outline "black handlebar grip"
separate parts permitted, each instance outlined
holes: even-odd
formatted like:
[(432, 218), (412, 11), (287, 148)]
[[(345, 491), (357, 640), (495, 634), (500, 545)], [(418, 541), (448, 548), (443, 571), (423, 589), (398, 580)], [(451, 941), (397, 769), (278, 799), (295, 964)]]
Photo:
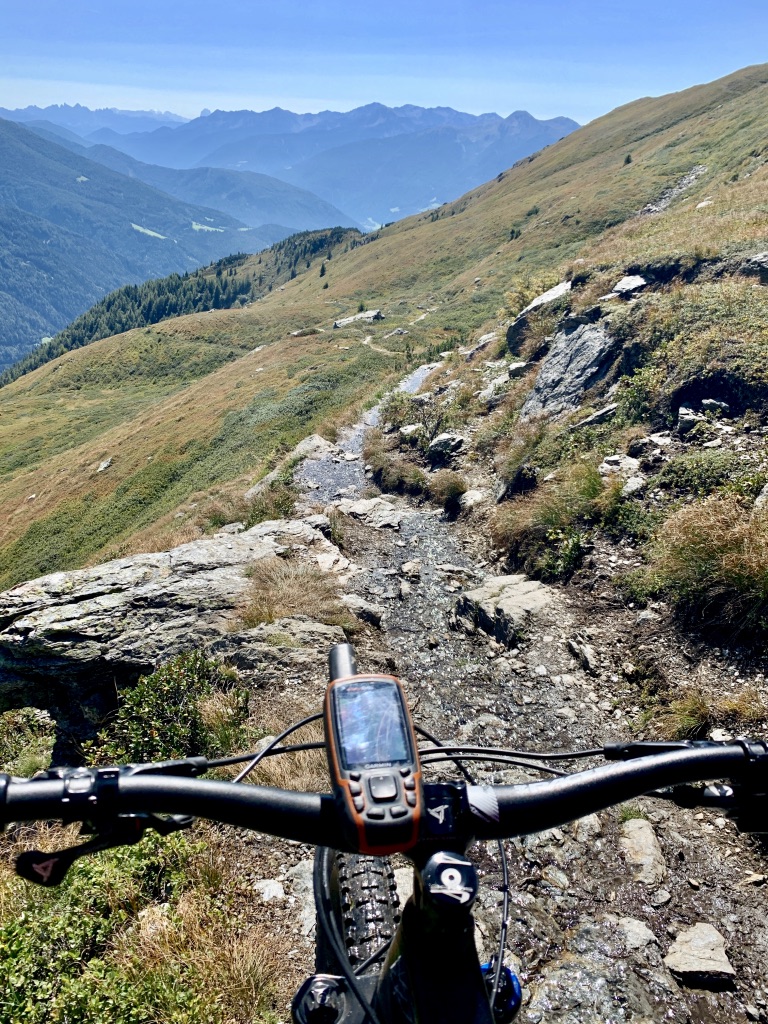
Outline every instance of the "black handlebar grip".
[(329, 681), (332, 682), (338, 679), (356, 675), (358, 671), (354, 649), (351, 644), (345, 643), (332, 646), (329, 653)]

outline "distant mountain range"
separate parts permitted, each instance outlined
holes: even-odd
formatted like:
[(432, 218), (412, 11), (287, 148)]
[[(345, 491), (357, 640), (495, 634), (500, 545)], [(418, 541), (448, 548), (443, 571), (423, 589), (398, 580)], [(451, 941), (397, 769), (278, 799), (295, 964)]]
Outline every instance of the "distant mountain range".
[(39, 136), (19, 125), (0, 119), (0, 370), (22, 356), (45, 336), (53, 335), (115, 286), (193, 269), (238, 251), (256, 252), (291, 233), (290, 227), (254, 228), (211, 208), (180, 201), (136, 179), (129, 178)]
[(137, 179), (185, 202), (207, 206), (227, 214), (252, 227), (272, 226), (283, 231), (282, 238), (291, 231), (315, 230), (331, 226), (358, 226), (351, 216), (312, 193), (268, 175), (220, 168), (202, 168), (178, 169), (143, 163), (112, 147), (103, 145), (86, 146), (83, 141), (67, 130), (45, 122), (33, 122), (27, 126), (36, 133), (83, 156), (130, 178)]
[(79, 104), (73, 106), (65, 104), (43, 107), (29, 106), (12, 110), (0, 107), (0, 118), (21, 122), (43, 120), (66, 128), (82, 137), (101, 128), (106, 128), (119, 132), (134, 132), (151, 131), (163, 126), (178, 126), (188, 119), (174, 113), (153, 111), (132, 111), (104, 108), (93, 110)]
[(116, 287), (198, 267), (239, 251), (256, 252), (295, 232), (333, 227), (377, 226), (454, 199), (579, 127), (564, 116), (541, 122), (526, 113), (470, 115), (447, 107), (425, 108), (410, 105), (393, 108), (374, 103), (345, 112), (297, 114), (287, 110), (216, 112), (187, 121), (175, 114), (58, 105), (0, 112), (0, 371)]
[[(571, 133), (579, 124), (565, 116), (542, 121), (521, 110), (505, 118), (493, 113), (473, 115), (446, 107), (425, 108), (408, 104), (395, 108), (373, 103), (345, 112), (296, 113), (278, 108), (266, 111), (218, 111), (186, 121), (162, 123), (163, 115), (139, 111), (133, 128), (125, 111), (97, 111), (102, 124), (88, 123), (85, 107), (28, 108), (8, 113), (16, 120), (48, 123), (78, 134), (82, 144), (109, 146), (145, 164), (180, 169), (212, 167), (265, 174), (314, 193), (365, 226), (372, 227), (447, 202), (490, 179), (519, 160)], [(156, 119), (148, 128), (139, 126), (138, 115)]]

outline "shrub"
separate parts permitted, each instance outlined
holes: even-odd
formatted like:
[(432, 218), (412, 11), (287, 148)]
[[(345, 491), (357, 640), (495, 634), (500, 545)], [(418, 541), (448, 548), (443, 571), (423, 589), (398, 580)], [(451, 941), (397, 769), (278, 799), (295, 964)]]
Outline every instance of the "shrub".
[(50, 765), (55, 738), (55, 723), (48, 713), (32, 707), (10, 710), (0, 716), (0, 765), (3, 771), (11, 775), (27, 777)]
[(261, 522), (277, 519), (290, 518), (293, 514), (295, 503), (298, 497), (298, 491), (289, 484), (279, 480), (273, 482), (259, 493), (250, 505), (246, 520), (246, 528), (250, 528)]
[(742, 466), (734, 452), (714, 450), (688, 452), (677, 457), (664, 466), (655, 479), (656, 486), (698, 496), (710, 494), (713, 490), (732, 479)]
[(545, 579), (567, 578), (577, 568), (588, 545), (588, 537), (582, 526), (596, 517), (597, 501), (603, 491), (603, 482), (595, 466), (587, 463), (579, 463), (569, 468), (561, 478), (527, 496), (519, 498), (497, 508), (490, 521), (491, 538), (496, 546), (508, 549), (511, 560), (527, 572)]
[(735, 495), (716, 495), (676, 511), (664, 524), (650, 550), (650, 564), (643, 574), (649, 592), (663, 593), (674, 601), (678, 612), (691, 623), (718, 627), (733, 633), (764, 633), (768, 627), (768, 512), (756, 511), (750, 513)]
[(443, 506), (444, 510), (450, 514), (457, 514), (460, 508), (459, 499), (469, 489), (464, 477), (460, 474), (450, 470), (445, 469), (437, 472), (429, 480), (429, 493), (431, 498)]
[[(260, 935), (240, 933), (217, 907), (212, 893), (202, 885), (206, 864), (202, 846), (179, 834), (161, 838), (150, 832), (137, 846), (114, 850), (77, 862), (59, 888), (42, 889), (6, 874), (0, 916), (0, 975), (4, 984), (0, 1020), (9, 1024), (85, 1024), (104, 1021), (113, 1024), (243, 1024), (258, 1019), (266, 1024), (275, 1001), (275, 953)], [(46, 849), (72, 843), (71, 830), (34, 826), (21, 837)]]
[(653, 710), (650, 720), (654, 733), (665, 739), (704, 739), (714, 726), (735, 728), (753, 726), (765, 720), (768, 715), (768, 705), (755, 687), (747, 687), (738, 694), (717, 698), (698, 685), (690, 688), (673, 700), (659, 705)]
[(373, 429), (367, 433), (363, 449), (363, 454), (366, 464), (370, 465), (376, 484), (383, 490), (387, 492), (397, 491), (414, 494), (422, 494), (426, 488), (427, 479), (423, 469), (414, 462), (397, 452), (397, 440), (393, 437), (385, 438), (381, 431)]
[[(88, 751), (92, 763), (112, 763), (153, 761), (197, 755), (221, 754), (221, 730), (205, 712), (206, 703), (217, 693), (225, 695), (230, 709), (227, 715), (231, 725), (244, 722), (246, 715), (247, 695), (238, 685), (239, 680), (236, 672), (194, 650), (178, 656), (160, 667), (150, 675), (141, 677), (134, 688), (122, 692), (116, 716), (99, 735), (97, 741)], [(230, 740), (231, 734), (227, 739), (227, 749), (231, 748)]]

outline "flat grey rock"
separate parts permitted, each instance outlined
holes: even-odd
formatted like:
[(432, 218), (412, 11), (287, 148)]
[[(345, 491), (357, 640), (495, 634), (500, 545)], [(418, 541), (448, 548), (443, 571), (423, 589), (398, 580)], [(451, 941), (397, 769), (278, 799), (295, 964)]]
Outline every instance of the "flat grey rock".
[(336, 508), (343, 514), (359, 520), (369, 527), (376, 529), (391, 528), (398, 531), (403, 518), (407, 515), (407, 511), (394, 505), (383, 497), (375, 497), (370, 499), (359, 499), (355, 501), (348, 499), (342, 499), (333, 503), (332, 507)]
[(637, 919), (629, 917), (624, 917), (619, 919), (618, 924), (623, 934), (626, 947), (629, 950), (635, 950), (642, 949), (652, 943), (656, 943), (656, 937), (649, 927), (643, 922)]
[(508, 646), (512, 646), (533, 617), (550, 606), (554, 600), (554, 593), (551, 588), (522, 574), (486, 578), (480, 586), (461, 595), (456, 602), (454, 616), (456, 620), (466, 620)]
[(658, 885), (666, 876), (667, 870), (662, 851), (650, 821), (640, 818), (635, 818), (622, 823), (619, 843), (624, 855), (625, 861), (632, 870), (634, 880), (647, 885)]
[(725, 952), (725, 938), (709, 923), (698, 923), (679, 933), (664, 960), (665, 965), (673, 972), (683, 975), (690, 975), (713, 979), (725, 978), (734, 976), (735, 972)]
[(75, 732), (87, 731), (113, 707), (115, 688), (130, 682), (185, 650), (206, 648), (231, 632), (237, 612), (250, 586), (247, 570), (257, 562), (295, 548), (322, 568), (345, 579), (351, 563), (319, 530), (301, 520), (274, 520), (233, 535), (224, 534), (203, 538), (164, 552), (139, 554), (85, 569), (55, 573), (19, 585), (0, 595), (0, 709), (30, 705), (49, 709), (58, 722), (66, 721)]
[(613, 286), (612, 292), (623, 296), (637, 292), (647, 286), (647, 282), (641, 275), (629, 275), (624, 277)]
[(385, 613), (385, 609), (368, 601), (356, 594), (344, 594), (341, 598), (342, 604), (350, 610), (356, 617), (377, 627), (381, 625), (382, 618)]

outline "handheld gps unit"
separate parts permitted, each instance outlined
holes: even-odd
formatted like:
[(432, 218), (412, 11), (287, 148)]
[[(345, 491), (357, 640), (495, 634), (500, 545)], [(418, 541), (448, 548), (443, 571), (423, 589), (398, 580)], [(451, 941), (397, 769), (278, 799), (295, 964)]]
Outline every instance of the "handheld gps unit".
[(379, 675), (351, 675), (331, 681), (326, 692), (324, 714), (327, 752), (334, 793), (360, 851), (367, 854), (379, 855), (406, 850), (417, 843), (422, 807), (421, 772), (414, 731), (401, 683), (395, 677)]

